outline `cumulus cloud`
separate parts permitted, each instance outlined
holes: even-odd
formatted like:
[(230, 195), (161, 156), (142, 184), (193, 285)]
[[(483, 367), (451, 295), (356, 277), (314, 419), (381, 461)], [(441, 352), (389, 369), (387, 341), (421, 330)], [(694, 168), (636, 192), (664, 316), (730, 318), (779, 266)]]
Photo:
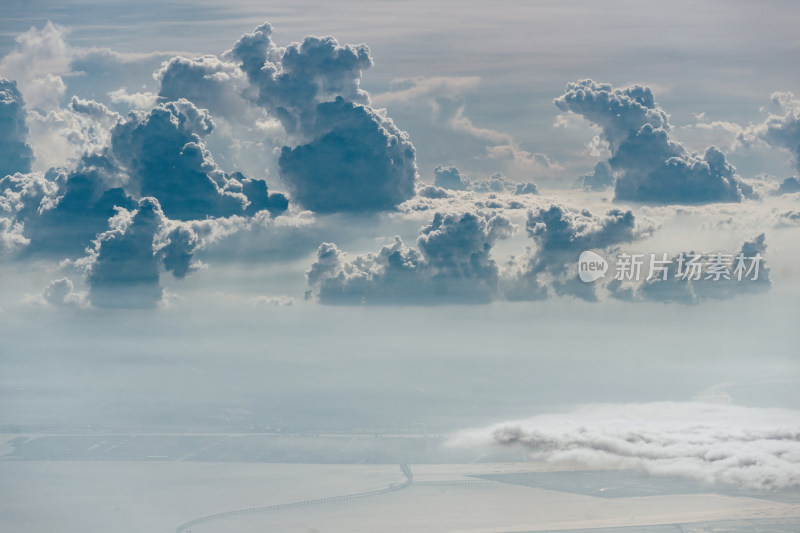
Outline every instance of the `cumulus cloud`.
[(614, 178), (608, 163), (604, 161), (598, 161), (591, 172), (583, 176), (579, 177), (575, 184), (575, 187), (595, 191), (601, 191), (609, 188), (614, 185)]
[(396, 128), (390, 120), (382, 118), (369, 108), (338, 99), (332, 102), (325, 102), (317, 105), (316, 123), (322, 135), (308, 143), (291, 148), (284, 146), (279, 159), (280, 174), (292, 197), (305, 207), (317, 212), (327, 213), (340, 211), (361, 212), (388, 210), (413, 196), (416, 175), (415, 150), (405, 134)]
[(455, 190), (466, 190), (469, 185), (469, 181), (461, 175), (458, 169), (452, 166), (447, 166), (447, 167), (439, 165), (434, 170), (434, 185), (441, 188)]
[(150, 197), (140, 199), (134, 211), (118, 207), (116, 215), (109, 220), (109, 230), (99, 234), (88, 251), (88, 255), (73, 262), (75, 266), (84, 270), (90, 288), (88, 298), (92, 305), (98, 307), (131, 308), (151, 308), (159, 303), (163, 294), (160, 279), (162, 270), (180, 279), (203, 266), (195, 257), (196, 252), (210, 244), (242, 228), (241, 220), (231, 219), (211, 219), (185, 222), (170, 220), (165, 216), (157, 199)]
[(650, 225), (638, 226), (631, 210), (611, 209), (603, 216), (596, 216), (587, 210), (575, 211), (559, 205), (552, 205), (528, 213), (526, 232), (536, 245), (525, 257), (511, 261), (507, 298), (514, 300), (529, 300), (547, 297), (549, 285), (558, 295), (569, 295), (592, 301), (596, 301), (595, 286), (578, 280), (574, 267), (581, 252), (588, 250), (603, 250), (618, 244), (632, 241), (652, 231)]
[(515, 195), (532, 194), (539, 194), (538, 188), (536, 184), (532, 182), (525, 182), (523, 183), (519, 183), (515, 185), (514, 192)]
[(67, 45), (65, 38), (68, 32), (65, 28), (48, 22), (42, 29), (33, 28), (17, 37), (15, 48), (0, 61), (0, 72), (16, 81), (24, 99), (28, 130), (26, 142), (32, 146), (35, 157), (30, 168), (43, 171), (53, 166), (66, 166), (75, 162), (97, 137), (107, 133), (109, 124), (97, 115), (82, 113), (73, 105), (61, 108), (67, 88), (63, 78), (74, 73), (71, 66), (79, 51)]
[[(125, 119), (98, 102), (73, 97), (67, 108), (48, 112), (48, 117), (65, 115), (73, 121), (65, 126), (76, 138), (89, 131), (92, 136), (75, 142), (86, 150), (73, 169), (51, 169), (46, 172), (18, 172), (0, 178), (0, 242), (3, 254), (13, 253), (17, 259), (33, 256), (75, 260), (66, 262), (84, 268), (90, 288), (88, 299), (95, 306), (118, 307), (150, 307), (160, 300), (161, 289), (158, 281), (161, 270), (181, 279), (201, 266), (193, 254), (208, 243), (244, 227), (262, 213), (279, 214), (289, 207), (285, 196), (268, 192), (265, 181), (247, 178), (240, 173), (225, 174), (215, 163), (202, 140), (215, 127), (207, 113), (185, 100), (164, 103), (146, 112), (133, 112)], [(54, 303), (67, 284), (61, 281), (38, 297), (43, 302)], [(5, 84), (9, 106), (21, 108), (21, 99), (13, 83)], [(20, 111), (4, 124), (17, 127), (19, 140), (24, 142), (24, 119)], [(89, 255), (79, 259), (89, 248)]]
[(56, 109), (66, 90), (62, 77), (71, 72), (70, 65), (75, 56), (74, 51), (65, 42), (67, 28), (48, 22), (41, 30), (34, 28), (14, 38), (17, 46), (0, 61), (0, 72), (17, 81), (28, 105), (32, 108), (46, 111)]
[(112, 229), (98, 236), (92, 258), (88, 268), (89, 296), (92, 305), (101, 307), (149, 308), (155, 306), (162, 297), (162, 290), (159, 284), (158, 262), (153, 249), (154, 237), (164, 218), (157, 200), (150, 198), (142, 198), (136, 211), (122, 211), (112, 221)]
[(122, 118), (117, 114), (100, 103), (92, 100), (84, 100), (73, 96), (67, 106), (42, 113), (35, 110), (30, 111), (27, 116), (30, 129), (29, 142), (34, 145), (35, 158), (33, 169), (43, 171), (54, 167), (63, 168), (73, 168), (79, 164), (81, 158), (85, 153), (98, 151), (109, 143), (109, 130)]
[(476, 448), (493, 447), (515, 447), (527, 453), (533, 459), (592, 469), (640, 469), (655, 475), (680, 476), (696, 479), (708, 484), (725, 484), (757, 490), (774, 490), (800, 487), (800, 412), (780, 409), (761, 409), (696, 402), (656, 402), (643, 404), (589, 405), (566, 413), (542, 415), (518, 422), (505, 422), (480, 429), (462, 431), (448, 440), (451, 446)]
[(167, 218), (179, 220), (203, 220), (209, 217), (253, 216), (262, 210), (276, 216), (287, 209), (288, 201), (284, 195), (269, 192), (264, 181), (245, 177), (240, 173), (225, 174), (216, 164), (204, 144), (203, 137), (213, 129), (214, 125), (207, 113), (185, 100), (160, 105), (146, 113), (133, 111), (124, 122), (100, 103), (73, 98), (71, 105), (75, 114), (85, 115), (98, 123), (113, 124), (105, 146), (84, 154), (72, 171), (55, 170), (13, 175), (0, 179), (0, 213), (9, 217), (4, 241), (11, 241), (11, 236), (20, 232), (29, 242), (25, 253), (72, 258), (80, 255), (96, 236), (108, 228), (108, 221), (119, 209), (134, 210), (137, 198), (156, 197)]
[(477, 179), (470, 181), (469, 188), (471, 190), (480, 193), (499, 193), (504, 192), (507, 190), (514, 190), (517, 185), (506, 178), (506, 176), (499, 172), (498, 172), (485, 179)]
[[(67, 88), (64, 78), (79, 85), (86, 77), (84, 72), (74, 70), (75, 62), (81, 62), (85, 57), (96, 53), (69, 46), (66, 42), (67, 29), (49, 22), (41, 29), (32, 28), (18, 37), (16, 47), (0, 61), (0, 72), (16, 80), (25, 102), (27, 125), (27, 142), (33, 149), (35, 156), (32, 165), (33, 170), (44, 171), (52, 167), (73, 167), (84, 152), (93, 150), (106, 143), (109, 129), (119, 117), (99, 103), (80, 99), (74, 96), (66, 106), (62, 107)], [(96, 92), (98, 80), (94, 78), (92, 92)]]
[(241, 37), (228, 54), (239, 61), (243, 70), (258, 89), (258, 102), (274, 112), (284, 123), (287, 130), (316, 133), (314, 126), (315, 104), (336, 99), (340, 97), (349, 102), (360, 104), (369, 104), (369, 95), (359, 87), (362, 71), (372, 66), (372, 59), (367, 45), (341, 45), (332, 37), (306, 37), (302, 43), (294, 43), (284, 48), (274, 44), (271, 39), (272, 27), (268, 24), (263, 24), (250, 33)]
[(779, 110), (778, 114), (770, 114), (766, 120), (761, 124), (747, 128), (741, 132), (737, 139), (741, 142), (748, 144), (756, 140), (760, 140), (774, 147), (787, 151), (790, 155), (792, 162), (796, 169), (800, 170), (800, 101), (791, 92), (780, 92), (772, 94), (772, 102)]
[(157, 97), (164, 101), (174, 101), (185, 98), (198, 106), (209, 110), (214, 117), (232, 120), (247, 121), (246, 116), (251, 114), (253, 108), (249, 105), (245, 95), (250, 88), (246, 75), (235, 62), (225, 60), (213, 55), (208, 55), (196, 58), (188, 58), (179, 56), (166, 61), (156, 75), (160, 85)]
[(269, 296), (261, 295), (251, 299), (251, 302), (256, 305), (263, 306), (289, 307), (294, 305), (294, 299), (285, 295), (275, 296)]
[(491, 249), (498, 240), (508, 238), (514, 229), (509, 219), (501, 215), (468, 213), (436, 213), (431, 223), (420, 230), (416, 249), (405, 246), (399, 237), (375, 254), (360, 255), (350, 260), (333, 243), (323, 243), (318, 249), (315, 261), (306, 274), (311, 291), (322, 303), (345, 304), (417, 304), (487, 302), (497, 296), (500, 269), (491, 256)]
[(216, 164), (202, 139), (214, 129), (214, 123), (207, 112), (185, 99), (158, 105), (147, 113), (132, 112), (126, 121), (117, 125), (111, 132), (111, 154), (130, 177), (126, 187), (134, 194), (157, 197), (167, 217), (183, 220), (201, 219), (207, 216), (221, 217), (245, 213), (249, 205), (253, 204), (277, 214), (285, 210), (287, 205), (286, 198), (278, 194), (268, 195), (265, 182), (256, 183), (244, 182), (241, 175), (227, 175)]
[[(316, 296), (321, 303), (376, 304), (420, 304), (462, 302), (487, 302), (496, 300), (527, 301), (544, 299), (552, 295), (576, 297), (590, 301), (599, 301), (598, 284), (584, 283), (578, 279), (576, 266), (579, 255), (585, 250), (616, 251), (620, 245), (651, 234), (654, 228), (650, 222), (637, 222), (631, 210), (612, 209), (599, 217), (586, 210), (575, 210), (552, 204), (528, 212), (526, 231), (534, 243), (521, 255), (498, 264), (492, 253), (497, 242), (512, 235), (514, 227), (510, 219), (494, 210), (514, 207), (490, 199), (476, 212), (449, 213), (435, 212), (432, 223), (421, 228), (415, 248), (407, 247), (399, 237), (376, 253), (350, 258), (333, 243), (323, 243), (319, 248), (313, 264), (306, 274), (311, 296)], [(442, 206), (454, 199), (439, 200)]]
[(655, 102), (653, 93), (649, 88), (636, 85), (625, 88), (614, 88), (609, 84), (586, 80), (567, 84), (566, 93), (555, 99), (555, 104), (560, 110), (579, 114), (602, 129), (603, 140), (607, 143), (612, 155), (607, 162), (616, 175), (615, 199), (660, 204), (670, 203), (687, 204), (718, 202), (735, 202), (752, 193), (752, 188), (742, 182), (722, 152), (715, 147), (709, 147), (702, 156), (696, 153), (689, 153), (684, 146), (669, 137), (670, 126), (667, 115)]
[(158, 99), (157, 95), (151, 92), (139, 92), (129, 93), (126, 88), (123, 87), (106, 93), (113, 104), (124, 104), (133, 109), (147, 110), (156, 105)]
[(510, 192), (516, 195), (531, 194), (538, 194), (538, 188), (536, 184), (530, 181), (518, 183), (510, 180), (500, 172), (496, 172), (487, 179), (476, 179), (468, 182), (468, 189), (478, 193), (497, 193)]
[[(137, 203), (119, 187), (109, 187), (99, 170), (92, 168), (85, 168), (72, 173), (54, 172), (22, 176), (23, 183), (15, 185), (36, 194), (28, 200), (23, 216), (17, 216), (25, 225), (25, 235), (31, 239), (27, 254), (63, 257), (73, 257), (81, 253), (99, 233), (107, 228), (109, 218), (116, 214), (116, 208), (133, 209)], [(46, 192), (55, 185), (55, 192)]]
[(81, 308), (87, 305), (86, 293), (75, 290), (74, 286), (71, 280), (67, 278), (61, 278), (52, 281), (45, 286), (41, 293), (32, 299), (35, 303), (59, 307), (74, 307)]
[(417, 196), (424, 198), (437, 199), (442, 199), (447, 198), (450, 196), (448, 192), (445, 188), (434, 186), (425, 185), (420, 183), (417, 188)]
[(800, 192), (800, 182), (797, 178), (793, 177), (789, 177), (782, 181), (779, 187), (775, 192), (776, 195), (792, 194)]
[[(766, 260), (766, 239), (763, 233), (750, 240), (744, 242), (736, 252), (717, 252), (721, 255), (711, 253), (704, 257), (694, 252), (684, 252), (668, 258), (669, 262), (662, 273), (635, 285), (615, 283), (609, 286), (613, 294), (622, 294), (623, 299), (636, 299), (687, 304), (693, 304), (705, 300), (726, 300), (739, 295), (763, 292), (771, 288), (770, 269)], [(708, 271), (708, 264), (716, 261), (726, 265), (725, 273), (718, 276)], [(706, 269), (696, 276), (690, 265), (695, 262), (705, 263)], [(632, 292), (624, 292), (627, 288)]]
[(14, 253), (28, 245), (30, 240), (23, 235), (23, 225), (8, 218), (0, 217), (0, 256)]
[(26, 121), (23, 98), (17, 87), (16, 82), (0, 77), (0, 177), (18, 172), (25, 173), (30, 171), (33, 158), (32, 148), (27, 144), (28, 129)]
[(396, 127), (393, 122), (370, 107), (368, 94), (360, 88), (361, 73), (373, 64), (367, 45), (341, 45), (333, 38), (306, 37), (303, 42), (279, 48), (271, 39), (271, 25), (263, 24), (241, 38), (225, 56), (238, 62), (249, 80), (256, 88), (255, 101), (280, 121), (286, 131), (300, 139), (298, 145), (283, 147), (279, 162), (280, 175), (293, 197), (306, 208), (320, 212), (362, 212), (386, 210), (413, 196), (417, 168), (414, 148), (407, 135)]

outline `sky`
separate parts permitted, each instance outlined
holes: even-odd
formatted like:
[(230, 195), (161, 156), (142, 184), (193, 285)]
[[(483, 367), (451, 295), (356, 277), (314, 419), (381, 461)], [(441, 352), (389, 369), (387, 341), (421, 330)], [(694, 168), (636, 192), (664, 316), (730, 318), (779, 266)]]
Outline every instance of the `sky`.
[[(743, 431), (763, 431), (759, 476), (728, 475), (682, 460), (697, 450), (677, 451), (668, 464), (725, 482), (784, 487), (798, 482), (775, 477), (776, 456), (797, 468), (797, 450), (777, 450), (773, 440), (799, 426), (796, 355), (800, 262), (800, 78), (796, 2), (510, 2), (310, 2), (259, 2), (4, 2), (0, 15), (0, 424), (29, 431), (193, 431), (394, 429), (418, 432), (420, 425), (453, 435), (457, 446), (506, 446), (508, 432), (536, 446), (529, 428), (552, 425), (551, 437), (595, 465), (600, 458), (562, 426), (590, 414), (602, 422), (621, 413), (669, 438), (685, 438), (700, 423), (733, 460), (755, 451), (722, 434), (708, 420), (725, 415)], [(602, 277), (586, 282), (579, 276), (585, 250), (605, 264)], [(624, 270), (624, 257), (641, 259), (642, 276)], [(695, 278), (683, 269), (692, 256), (703, 265)], [(646, 449), (635, 463), (659, 471)], [(625, 441), (631, 427), (622, 424), (612, 435)]]

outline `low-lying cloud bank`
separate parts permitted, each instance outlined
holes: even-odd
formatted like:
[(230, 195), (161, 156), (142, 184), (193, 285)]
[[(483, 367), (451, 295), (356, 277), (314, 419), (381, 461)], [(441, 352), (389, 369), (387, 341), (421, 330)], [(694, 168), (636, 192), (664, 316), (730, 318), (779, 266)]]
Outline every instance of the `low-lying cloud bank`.
[(648, 231), (637, 226), (632, 212), (612, 208), (602, 217), (585, 210), (579, 212), (557, 205), (529, 212), (525, 230), (536, 245), (535, 250), (528, 248), (521, 257), (512, 257), (502, 268), (491, 254), (495, 245), (513, 234), (515, 226), (508, 217), (493, 210), (454, 213), (436, 212), (430, 224), (420, 229), (416, 248), (407, 248), (399, 237), (378, 252), (349, 258), (334, 243), (323, 243), (319, 248), (314, 262), (307, 272), (308, 296), (330, 304), (382, 304), (421, 305), (459, 303), (486, 303), (501, 299), (524, 301), (545, 299), (552, 293), (597, 301), (594, 286), (578, 282), (574, 264), (581, 251), (589, 247), (604, 248), (634, 240)]
[(585, 406), (566, 413), (540, 415), (526, 420), (505, 422), (483, 428), (460, 431), (448, 441), (448, 446), (464, 448), (504, 448), (515, 447), (528, 453), (531, 459), (591, 469), (639, 469), (655, 475), (681, 476), (696, 479), (708, 484), (724, 484), (756, 490), (772, 490), (800, 488), (800, 410), (768, 409), (696, 402), (655, 402), (639, 404), (602, 404)]

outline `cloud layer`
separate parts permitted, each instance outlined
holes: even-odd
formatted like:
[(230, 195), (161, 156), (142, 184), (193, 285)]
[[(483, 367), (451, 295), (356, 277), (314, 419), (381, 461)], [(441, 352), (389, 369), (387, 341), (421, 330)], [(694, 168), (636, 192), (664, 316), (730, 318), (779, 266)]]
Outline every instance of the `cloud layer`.
[(315, 260), (306, 274), (309, 286), (320, 302), (336, 304), (418, 304), (488, 302), (497, 296), (500, 269), (489, 253), (497, 240), (509, 237), (512, 231), (512, 224), (507, 217), (490, 213), (480, 214), (466, 212), (457, 214), (436, 213), (431, 223), (420, 230), (416, 249), (406, 247), (400, 238), (396, 237), (393, 244), (385, 246), (377, 253), (357, 256), (351, 260), (332, 243), (323, 243), (318, 249)]
[(758, 490), (800, 488), (800, 412), (780, 409), (761, 409), (694, 402), (657, 402), (641, 404), (590, 405), (562, 414), (541, 415), (527, 420), (501, 423), (481, 429), (462, 431), (449, 441), (449, 445), (463, 447), (516, 447), (526, 452), (531, 458), (592, 469), (640, 469), (656, 475), (685, 476), (710, 484), (721, 483)]

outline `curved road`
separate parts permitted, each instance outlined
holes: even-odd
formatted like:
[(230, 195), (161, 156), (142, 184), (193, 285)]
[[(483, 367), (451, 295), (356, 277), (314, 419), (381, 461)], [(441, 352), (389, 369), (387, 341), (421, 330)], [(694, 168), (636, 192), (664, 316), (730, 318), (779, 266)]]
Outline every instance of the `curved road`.
[(181, 533), (193, 526), (206, 522), (242, 515), (246, 514), (266, 512), (286, 509), (323, 503), (337, 502), (384, 494), (401, 490), (411, 485), (413, 478), (410, 468), (406, 465), (400, 465), (400, 467), (406, 477), (405, 481), (401, 483), (392, 483), (386, 488), (352, 494), (311, 500), (266, 506), (243, 509), (213, 514), (201, 517), (182, 524), (176, 529), (176, 533)]

